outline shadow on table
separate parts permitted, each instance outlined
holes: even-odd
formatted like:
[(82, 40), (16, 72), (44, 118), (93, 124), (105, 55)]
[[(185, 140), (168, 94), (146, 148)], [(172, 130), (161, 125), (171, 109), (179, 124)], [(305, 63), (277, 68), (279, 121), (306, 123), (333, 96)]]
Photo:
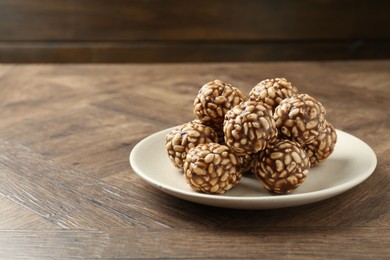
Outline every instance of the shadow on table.
[(170, 199), (171, 207), (175, 208), (183, 216), (190, 226), (194, 226), (200, 228), (211, 228), (217, 230), (243, 230), (254, 231), (266, 228), (281, 227), (316, 227), (337, 226), (341, 225), (346, 226), (351, 226), (357, 221), (369, 221), (369, 219), (359, 220), (358, 212), (355, 214), (358, 218), (350, 219), (344, 216), (349, 216), (353, 215), (353, 211), (359, 211), (359, 207), (354, 206), (348, 198), (352, 191), (340, 195), (323, 201), (301, 206), (287, 208), (263, 210), (247, 210), (220, 208), (198, 204), (175, 198)]

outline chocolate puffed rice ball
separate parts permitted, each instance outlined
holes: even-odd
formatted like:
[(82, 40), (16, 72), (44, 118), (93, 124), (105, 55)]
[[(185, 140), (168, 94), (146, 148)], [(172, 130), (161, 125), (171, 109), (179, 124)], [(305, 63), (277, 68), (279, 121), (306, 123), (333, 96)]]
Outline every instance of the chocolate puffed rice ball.
[(310, 162), (312, 167), (319, 163), (323, 162), (331, 155), (334, 150), (335, 145), (337, 141), (337, 135), (335, 130), (333, 126), (329, 122), (325, 121), (325, 130), (311, 143), (304, 146), (306, 152), (309, 157)]
[(309, 159), (303, 148), (296, 142), (287, 140), (284, 140), (274, 144), (265, 150), (257, 159), (255, 165), (255, 175), (257, 177), (267, 190), (280, 194), (287, 193), (297, 188), (306, 178), (310, 164)]
[(246, 155), (238, 156), (236, 155), (240, 164), (240, 168), (241, 168), (243, 174), (245, 173), (249, 173), (253, 172), (254, 166), (255, 158), (257, 154), (244, 154)]
[(231, 151), (227, 146), (214, 143), (210, 143), (206, 144), (201, 144), (190, 150), (187, 155), (184, 165), (184, 178), (193, 190), (207, 193), (218, 194), (222, 194), (229, 190), (233, 187), (238, 184), (241, 178), (241, 173), (238, 160), (236, 156)]
[(224, 126), (225, 143), (239, 156), (247, 154), (257, 153), (258, 152), (265, 149), (269, 142), (274, 141), (277, 136), (277, 130), (274, 119), (271, 115), (271, 112), (268, 106), (258, 102), (252, 101), (245, 101), (235, 107), (227, 112), (225, 117)]
[(194, 107), (193, 111), (197, 119), (198, 119), (203, 123), (208, 125), (210, 124), (216, 127), (221, 129), (223, 124), (225, 114), (229, 110), (243, 101), (247, 100), (246, 99), (245, 95), (238, 89), (227, 83), (223, 82), (219, 80), (215, 80), (208, 83), (201, 87), (195, 100), (194, 101)]
[(274, 110), (279, 104), (283, 99), (291, 97), (293, 95), (298, 93), (298, 89), (294, 86), (284, 78), (275, 78), (273, 79), (266, 79), (260, 82), (250, 91), (249, 96), (250, 96), (249, 100), (255, 101), (262, 102), (270, 106)]
[(195, 147), (200, 144), (206, 143), (217, 142), (218, 140), (217, 134), (215, 132), (211, 127), (204, 125), (195, 120), (190, 122), (186, 123), (174, 128), (171, 132), (167, 134), (165, 143), (165, 147), (168, 153), (169, 158), (175, 167), (179, 168), (183, 168), (184, 161), (189, 150)]
[(307, 94), (298, 94), (286, 99), (282, 100), (276, 108), (273, 116), (276, 123), (276, 126), (281, 133), (285, 138), (294, 140), (303, 145), (313, 142), (325, 128), (324, 124), (326, 111), (322, 104)]

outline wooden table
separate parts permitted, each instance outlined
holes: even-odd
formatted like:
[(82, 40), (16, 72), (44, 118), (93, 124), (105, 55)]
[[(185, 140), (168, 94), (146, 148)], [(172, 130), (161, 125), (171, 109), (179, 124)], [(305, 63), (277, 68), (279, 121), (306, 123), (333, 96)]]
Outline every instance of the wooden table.
[[(97, 258), (239, 258), (264, 258), (315, 259), (319, 258), (384, 259), (390, 257), (390, 134), (389, 106), (390, 86), (390, 61), (368, 61), (364, 62), (320, 62), (185, 64), (136, 65), (0, 65), (0, 259), (29, 257), (38, 259), (68, 257)], [(247, 93), (260, 79), (284, 76), (294, 83), (300, 91), (318, 98), (327, 108), (328, 118), (336, 127), (362, 139), (372, 147), (378, 157), (378, 165), (372, 176), (360, 185), (347, 192), (327, 200), (299, 207), (270, 210), (238, 210), (217, 208), (195, 204), (165, 194), (147, 184), (135, 175), (128, 162), (129, 153), (137, 142), (155, 132), (193, 119), (191, 102), (202, 84), (218, 78), (231, 83)]]

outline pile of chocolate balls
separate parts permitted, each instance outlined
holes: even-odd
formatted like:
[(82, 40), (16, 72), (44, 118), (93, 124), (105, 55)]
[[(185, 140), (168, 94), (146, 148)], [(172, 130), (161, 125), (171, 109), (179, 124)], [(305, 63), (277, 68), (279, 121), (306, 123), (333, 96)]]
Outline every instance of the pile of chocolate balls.
[(249, 93), (249, 99), (237, 88), (227, 83), (217, 80), (208, 83), (201, 87), (194, 102), (193, 111), (196, 119), (174, 128), (166, 137), (165, 146), (169, 157), (174, 166), (183, 170), (183, 176), (193, 190), (211, 194), (222, 194), (234, 187), (239, 183), (243, 174), (254, 174), (262, 185), (271, 192), (281, 194), (287, 193), (297, 188), (307, 177), (309, 168), (325, 161), (333, 151), (337, 140), (336, 130), (325, 118), (326, 112), (322, 104), (312, 97), (306, 94), (300, 94), (295, 86), (283, 78), (261, 80)]

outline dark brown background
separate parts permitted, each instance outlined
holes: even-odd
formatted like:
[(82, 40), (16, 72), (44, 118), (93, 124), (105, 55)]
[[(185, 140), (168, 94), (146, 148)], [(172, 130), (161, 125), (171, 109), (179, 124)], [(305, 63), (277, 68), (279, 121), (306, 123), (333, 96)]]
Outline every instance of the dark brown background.
[(235, 61), (362, 59), (379, 59), (390, 58), (390, 1), (369, 1), (303, 0), (299, 1), (245, 0), (184, 1), (176, 0), (65, 0), (61, 1), (43, 0), (0, 0), (0, 62), (166, 62)]

